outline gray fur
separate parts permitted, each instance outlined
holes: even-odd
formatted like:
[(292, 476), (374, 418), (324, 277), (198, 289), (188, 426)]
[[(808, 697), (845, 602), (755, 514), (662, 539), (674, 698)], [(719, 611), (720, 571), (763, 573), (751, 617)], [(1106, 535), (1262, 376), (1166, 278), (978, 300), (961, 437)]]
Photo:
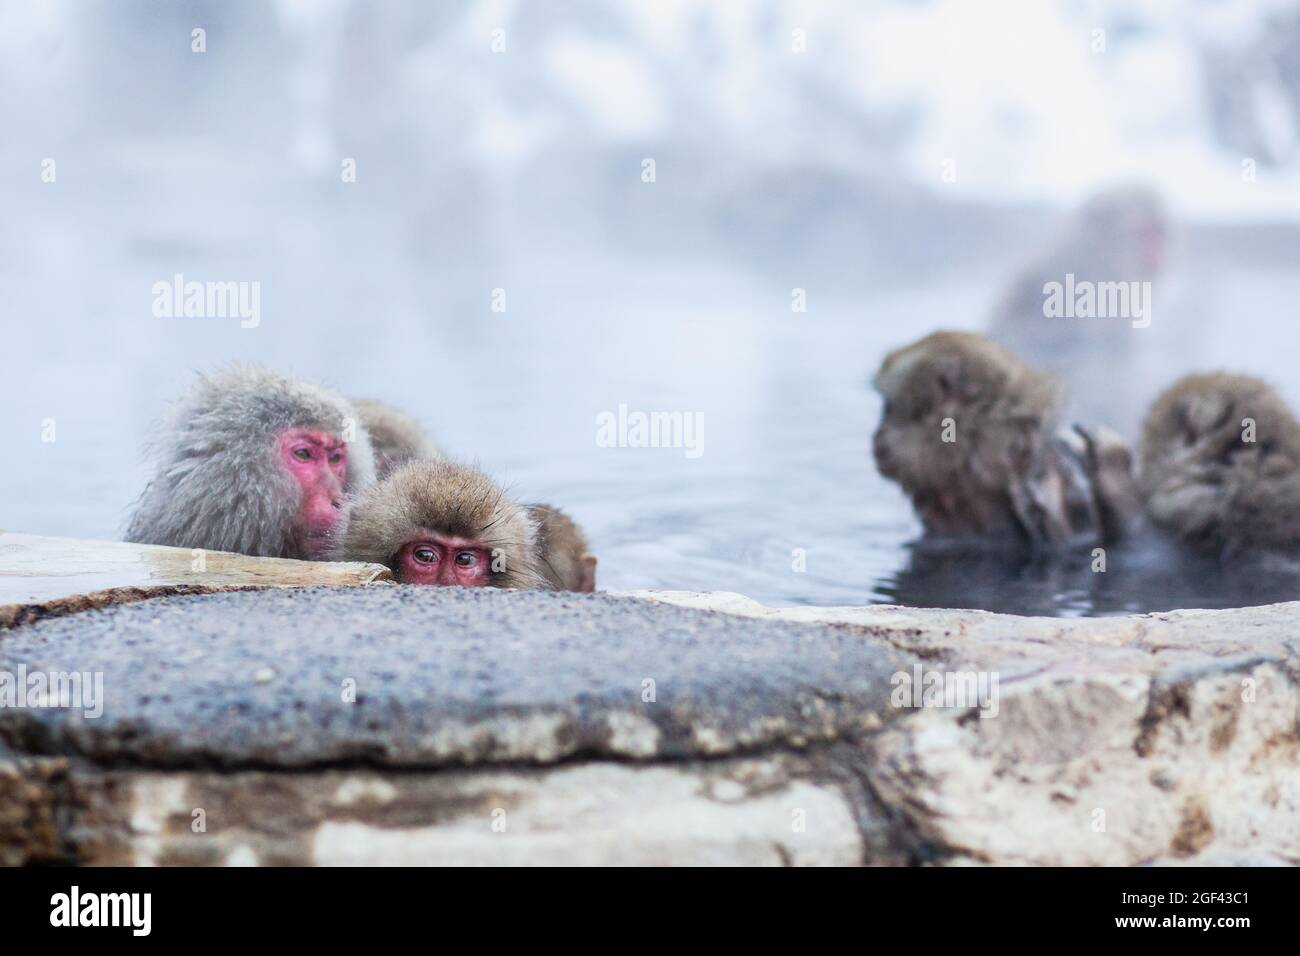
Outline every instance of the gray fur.
[(356, 436), (347, 444), (348, 466), (344, 491), (352, 495), (374, 481), (375, 467), (370, 441), (357, 412), (345, 399), (321, 387), (290, 379), (257, 367), (235, 367), (200, 376), (190, 391), (173, 405), (151, 449), (158, 469), (139, 500), (125, 536), (128, 541), (277, 557), (304, 557), (292, 531), (301, 492), (278, 458), (276, 434), (289, 427), (316, 428), (344, 437), (350, 424)]
[(1066, 374), (1078, 363), (1081, 351), (1100, 351), (1107, 361), (1113, 362), (1137, 345), (1127, 322), (1102, 320), (1068, 320), (1043, 316), (1046, 282), (1064, 282), (1067, 273), (1074, 274), (1076, 282), (1149, 281), (1156, 277), (1144, 260), (1141, 242), (1143, 229), (1157, 229), (1163, 234), (1168, 231), (1167, 215), (1159, 196), (1143, 186), (1110, 188), (1094, 196), (1079, 209), (1050, 249), (1039, 255), (1017, 276), (992, 313), (989, 336), (1040, 367)]
[[(1158, 330), (1134, 328), (1131, 318), (1071, 318), (1045, 315), (1048, 283), (1064, 284), (1072, 274), (1077, 288), (1104, 283), (1131, 283), (1152, 282), (1151, 297), (1160, 296), (1163, 310), (1169, 308), (1161, 291), (1162, 264), (1151, 259), (1153, 241), (1164, 253), (1171, 249), (1172, 227), (1159, 196), (1144, 187), (1118, 187), (1093, 196), (1072, 218), (1055, 241), (1036, 253), (1011, 282), (990, 315), (988, 333), (992, 339), (1009, 348), (1033, 366), (1059, 376), (1067, 390), (1061, 410), (1066, 419), (1103, 422), (1126, 433), (1135, 428), (1140, 411), (1134, 404), (1133, 381), (1142, 382), (1155, 349), (1166, 349), (1172, 342), (1161, 343)], [(1151, 321), (1152, 298), (1145, 298), (1145, 319)]]

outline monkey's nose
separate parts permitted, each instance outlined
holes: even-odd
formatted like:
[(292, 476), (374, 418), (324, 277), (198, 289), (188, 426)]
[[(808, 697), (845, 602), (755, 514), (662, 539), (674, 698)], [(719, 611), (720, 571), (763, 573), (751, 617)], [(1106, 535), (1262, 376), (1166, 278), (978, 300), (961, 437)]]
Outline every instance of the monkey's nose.
[(335, 497), (331, 497), (331, 506), (336, 510), (341, 510), (343, 506), (341, 498)]

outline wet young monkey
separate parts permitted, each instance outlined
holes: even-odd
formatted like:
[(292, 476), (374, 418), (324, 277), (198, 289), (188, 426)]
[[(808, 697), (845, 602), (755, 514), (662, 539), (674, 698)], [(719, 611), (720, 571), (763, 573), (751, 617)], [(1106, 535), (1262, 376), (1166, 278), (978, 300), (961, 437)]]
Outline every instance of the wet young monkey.
[[(536, 504), (524, 506), (535, 526), (534, 566), (551, 587), (560, 590), (589, 592), (595, 590), (595, 571), (597, 562), (581, 529), (567, 514), (549, 505)], [(442, 452), (413, 419), (394, 408), (378, 402), (364, 400), (356, 402), (375, 449), (380, 478), (384, 479), (405, 464), (443, 458)], [(408, 481), (400, 492), (395, 488), (392, 493), (414, 499), (418, 487)], [(463, 476), (467, 474), (461, 467), (440, 473)], [(515, 583), (498, 586), (521, 587), (526, 585)], [(439, 473), (424, 469), (427, 474)]]
[(175, 404), (154, 447), (158, 469), (139, 500), (125, 536), (128, 541), (233, 552), (257, 556), (324, 559), (335, 546), (342, 526), (344, 499), (374, 480), (373, 450), (355, 409), (344, 399), (325, 389), (253, 367), (239, 367), (200, 377), (190, 391)]
[(1128, 532), (1140, 510), (1129, 450), (1119, 438), (1105, 429), (1057, 429), (1061, 389), (1051, 376), (1027, 366), (1008, 350), (976, 334), (940, 331), (887, 355), (873, 381), (884, 401), (882, 419), (872, 443), (880, 474), (899, 483), (910, 498), (928, 534), (1019, 542), (1034, 548), (1055, 548), (1085, 540), (1111, 541)]
[(1143, 426), (1141, 453), (1141, 482), (1150, 522), (1192, 549), (1222, 559), (1273, 552), (1300, 561), (1300, 423), (1279, 395), (1266, 383), (1250, 376), (1215, 373), (1186, 376), (1161, 394), (1151, 406)]
[(539, 569), (537, 519), (480, 470), (440, 459), (410, 462), (397, 468), (389, 477), (363, 492), (351, 507), (346, 535), (336, 555), (338, 559), (378, 563), (390, 567), (399, 583), (533, 589), (547, 589), (552, 585)]

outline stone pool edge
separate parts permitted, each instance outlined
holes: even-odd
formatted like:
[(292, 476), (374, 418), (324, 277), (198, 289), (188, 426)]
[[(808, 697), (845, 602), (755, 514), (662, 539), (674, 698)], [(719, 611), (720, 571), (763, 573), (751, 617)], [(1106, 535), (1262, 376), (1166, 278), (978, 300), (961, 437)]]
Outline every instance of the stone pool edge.
[(981, 865), (1300, 864), (1300, 603), (1093, 619), (1024, 618), (974, 611), (899, 608), (770, 608), (731, 593), (629, 592), (621, 599), (656, 601), (734, 617), (742, 634), (746, 618), (768, 618), (847, 630), (904, 656), (925, 671), (998, 673), (1000, 681), (999, 719), (984, 720), (973, 708), (917, 708), (850, 738), (799, 745), (782, 743), (739, 754), (639, 760), (577, 757), (548, 765), (487, 765), (433, 770), (345, 765), (308, 769), (176, 769), (101, 765), (80, 756), (45, 756), (0, 749), (0, 864), (482, 864)]

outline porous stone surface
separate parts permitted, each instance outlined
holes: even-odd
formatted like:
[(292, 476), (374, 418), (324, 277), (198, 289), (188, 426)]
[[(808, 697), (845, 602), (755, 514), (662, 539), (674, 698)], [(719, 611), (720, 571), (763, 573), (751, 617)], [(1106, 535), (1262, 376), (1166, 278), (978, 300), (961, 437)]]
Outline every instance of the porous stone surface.
[(0, 740), (29, 752), (156, 766), (308, 766), (352, 762), (408, 768), (508, 761), (547, 763), (577, 755), (628, 758), (707, 756), (772, 745), (800, 746), (879, 726), (889, 707), (890, 676), (906, 663), (903, 655), (844, 628), (815, 628), (775, 621), (748, 621), (638, 600), (592, 595), (381, 585), (355, 588), (318, 588), (165, 598), (43, 621), (11, 632), (0, 642), (0, 670), (103, 672), (105, 713), (90, 720), (74, 709), (0, 709)]
[[(28, 669), (103, 671), (105, 707), (95, 720), (66, 709), (0, 708), (0, 861), (136, 864), (417, 863), (490, 864), (1296, 864), (1300, 859), (1300, 605), (1072, 621), (886, 607), (769, 609), (736, 595), (659, 592), (626, 597), (376, 585), (164, 598), (39, 622), (0, 633), (0, 672)], [(992, 700), (920, 701), (898, 694), (900, 674), (996, 677)]]

